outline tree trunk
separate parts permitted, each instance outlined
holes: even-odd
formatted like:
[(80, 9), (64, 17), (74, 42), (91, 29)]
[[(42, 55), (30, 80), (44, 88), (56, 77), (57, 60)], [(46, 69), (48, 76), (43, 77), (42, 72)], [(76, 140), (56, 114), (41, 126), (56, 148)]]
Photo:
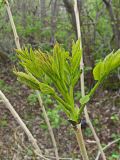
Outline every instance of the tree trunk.
[(69, 0), (63, 0), (66, 10), (70, 15), (70, 19), (73, 29), (74, 30), (76, 35), (76, 40), (77, 38), (77, 32), (76, 27), (77, 29), (76, 25), (75, 16), (74, 12), (73, 1)]
[(104, 4), (105, 2), (106, 8), (107, 9), (111, 20), (111, 24), (113, 32), (114, 44), (115, 44), (114, 48), (116, 49), (120, 48), (120, 20), (119, 19), (120, 17), (116, 16), (115, 15), (112, 4), (112, 1), (111, 0), (107, 1), (108, 0), (103, 0)]
[(41, 13), (40, 11), (41, 15), (41, 19), (43, 26), (45, 25), (45, 21), (46, 13), (46, 7), (45, 6), (46, 2), (45, 4), (46, 0), (40, 0), (40, 5)]
[(58, 10), (58, 0), (52, 0), (51, 3), (51, 38), (50, 42), (51, 46), (54, 46), (55, 42), (55, 35), (56, 27), (56, 23), (57, 19), (55, 18), (57, 18)]

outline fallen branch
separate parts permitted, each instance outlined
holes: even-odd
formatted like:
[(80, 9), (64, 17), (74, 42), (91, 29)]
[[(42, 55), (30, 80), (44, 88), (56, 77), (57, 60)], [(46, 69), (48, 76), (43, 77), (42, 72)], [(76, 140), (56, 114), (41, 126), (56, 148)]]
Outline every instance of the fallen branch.
[(39, 156), (43, 157), (40, 149), (37, 143), (35, 138), (33, 136), (27, 127), (18, 114), (10, 103), (9, 101), (2, 92), (1, 90), (0, 92), (0, 97), (1, 99), (4, 103), (6, 107), (11, 113), (15, 119), (24, 131), (28, 137), (28, 138), (32, 144), (35, 149), (36, 154), (39, 154)]

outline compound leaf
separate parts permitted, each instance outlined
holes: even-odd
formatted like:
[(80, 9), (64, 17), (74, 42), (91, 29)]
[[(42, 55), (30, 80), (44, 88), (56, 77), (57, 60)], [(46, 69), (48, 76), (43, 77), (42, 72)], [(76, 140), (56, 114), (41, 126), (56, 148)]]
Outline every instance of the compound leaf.
[(111, 72), (115, 69), (120, 66), (120, 49), (118, 50), (114, 53), (113, 52), (106, 56), (104, 60), (99, 62), (94, 68), (93, 71), (94, 79), (100, 81), (104, 79), (104, 78), (110, 74), (110, 72)]

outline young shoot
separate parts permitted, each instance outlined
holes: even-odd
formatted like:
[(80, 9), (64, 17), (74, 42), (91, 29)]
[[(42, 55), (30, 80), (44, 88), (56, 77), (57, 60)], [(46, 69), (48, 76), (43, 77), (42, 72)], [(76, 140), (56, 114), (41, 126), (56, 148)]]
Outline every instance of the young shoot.
[(85, 106), (91, 98), (94, 93), (99, 86), (110, 73), (115, 69), (120, 66), (120, 50), (117, 50), (114, 54), (113, 52), (106, 56), (104, 60), (100, 61), (95, 67), (93, 70), (94, 79), (96, 80), (96, 84), (95, 85), (91, 90), (88, 95), (85, 96), (80, 99), (80, 107), (79, 107), (75, 104), (74, 95), (74, 90), (75, 86), (79, 79), (81, 74), (80, 66), (79, 66), (81, 58), (82, 52), (80, 48), (80, 40), (76, 41), (78, 42), (72, 44), (72, 47), (71, 54), (63, 48), (57, 43), (55, 45), (53, 49), (53, 53), (52, 54), (44, 53), (40, 50), (33, 50), (31, 49), (29, 50), (26, 48), (22, 50), (17, 50), (17, 54), (20, 61), (20, 63), (23, 67), (25, 71), (23, 72), (22, 72), (15, 70), (14, 71), (18, 78), (18, 80), (24, 83), (30, 87), (36, 90), (40, 90), (41, 92), (45, 94), (49, 94), (54, 98), (55, 98), (57, 102), (61, 104), (61, 108), (66, 114), (71, 124), (75, 126), (80, 123), (81, 116)]

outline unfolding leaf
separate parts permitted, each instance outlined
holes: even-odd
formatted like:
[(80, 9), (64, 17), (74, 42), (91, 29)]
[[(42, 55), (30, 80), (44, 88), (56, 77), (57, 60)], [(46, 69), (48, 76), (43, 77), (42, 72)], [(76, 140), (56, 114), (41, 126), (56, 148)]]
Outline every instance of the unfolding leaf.
[(43, 92), (45, 94), (50, 94), (54, 95), (55, 93), (54, 89), (48, 85), (44, 83), (41, 83), (40, 81), (39, 85), (41, 92)]
[(21, 60), (20, 64), (24, 67), (30, 72), (37, 78), (40, 78), (43, 74), (43, 72), (41, 68), (40, 67), (39, 61), (37, 57), (36, 51), (33, 51), (31, 48), (29, 52), (27, 48), (23, 49), (25, 50), (16, 50), (18, 54), (19, 59)]
[(80, 100), (81, 105), (83, 105), (87, 103), (90, 99), (89, 95), (85, 95), (87, 96), (82, 97)]
[(99, 80), (101, 77), (101, 75), (104, 69), (103, 66), (104, 68), (104, 64), (100, 61), (96, 66), (93, 71), (94, 78), (95, 80)]
[(72, 48), (72, 54), (71, 65), (72, 73), (74, 74), (78, 68), (79, 67), (82, 54), (82, 51), (80, 47), (80, 40), (79, 40), (75, 43), (73, 43)]
[(78, 81), (80, 77), (81, 73), (80, 69), (79, 69), (76, 74), (71, 81), (73, 88)]
[(104, 78), (110, 74), (110, 72), (111, 72), (115, 69), (120, 66), (120, 49), (118, 50), (114, 53), (113, 52), (106, 56), (104, 60), (99, 62), (94, 68), (93, 71), (94, 79), (100, 81), (104, 79)]
[(31, 73), (28, 73), (18, 72), (14, 70), (14, 73), (18, 76), (18, 80), (23, 83), (24, 83), (28, 86), (34, 89), (38, 90), (39, 88), (39, 81), (35, 78), (34, 77)]

